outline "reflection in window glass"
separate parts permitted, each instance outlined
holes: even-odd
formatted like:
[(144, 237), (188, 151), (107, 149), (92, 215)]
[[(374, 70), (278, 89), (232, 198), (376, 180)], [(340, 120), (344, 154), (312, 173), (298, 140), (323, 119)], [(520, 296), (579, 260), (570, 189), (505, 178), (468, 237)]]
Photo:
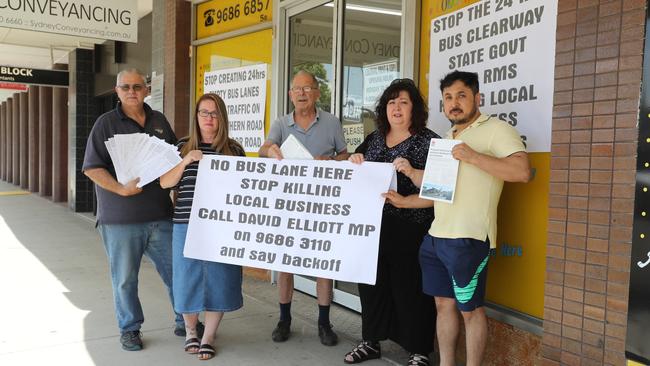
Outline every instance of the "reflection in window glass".
[(348, 151), (354, 151), (367, 135), (375, 129), (374, 121), (376, 101), (389, 83), (400, 76), (401, 0), (355, 0), (346, 2), (344, 33), (343, 62), (342, 119), (348, 145)]
[[(343, 59), (344, 66), (343, 73), (342, 108), (342, 121), (349, 152), (354, 152), (368, 134), (375, 130), (375, 108), (377, 100), (392, 80), (400, 76), (401, 5), (401, 0), (355, 0), (347, 2), (345, 12)], [(358, 295), (358, 289), (356, 284), (337, 281), (335, 287), (342, 291)]]
[[(289, 66), (288, 79), (289, 83), (295, 72), (304, 69), (314, 74), (319, 82), (321, 95), (316, 107), (331, 113), (331, 99), (333, 84), (332, 56), (333, 34), (333, 7), (329, 3), (290, 17), (289, 46)], [(288, 99), (287, 112), (294, 108)]]

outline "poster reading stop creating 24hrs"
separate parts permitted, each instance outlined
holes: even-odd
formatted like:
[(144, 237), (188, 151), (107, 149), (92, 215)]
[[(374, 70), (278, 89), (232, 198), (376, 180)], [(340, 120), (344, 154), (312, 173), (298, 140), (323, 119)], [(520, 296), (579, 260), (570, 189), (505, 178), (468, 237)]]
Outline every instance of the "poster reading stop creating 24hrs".
[(216, 93), (225, 101), (229, 123), (229, 131), (230, 137), (238, 141), (244, 148), (246, 152), (258, 152), (264, 140), (264, 126), (266, 94), (267, 64), (254, 65), (227, 69), (210, 72), (206, 72), (204, 76), (204, 93)]
[(528, 152), (550, 152), (555, 59), (555, 36), (557, 13), (557, 0), (484, 0), (450, 13), (432, 19), (431, 30), (429, 85), (430, 128), (442, 135), (450, 128), (449, 120), (444, 116), (439, 81), (446, 74), (455, 70), (478, 72), (482, 101), (480, 108), (482, 113), (494, 115), (516, 127), (526, 144)]

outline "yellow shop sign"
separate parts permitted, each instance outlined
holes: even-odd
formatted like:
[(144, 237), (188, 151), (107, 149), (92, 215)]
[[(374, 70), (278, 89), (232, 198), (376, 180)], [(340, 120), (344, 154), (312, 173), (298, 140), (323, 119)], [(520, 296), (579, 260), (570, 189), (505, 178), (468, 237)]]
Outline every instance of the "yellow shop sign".
[(272, 0), (212, 0), (198, 5), (196, 15), (197, 33), (197, 39), (205, 38), (211, 36), (239, 29), (260, 23), (272, 21), (272, 10), (273, 4)]

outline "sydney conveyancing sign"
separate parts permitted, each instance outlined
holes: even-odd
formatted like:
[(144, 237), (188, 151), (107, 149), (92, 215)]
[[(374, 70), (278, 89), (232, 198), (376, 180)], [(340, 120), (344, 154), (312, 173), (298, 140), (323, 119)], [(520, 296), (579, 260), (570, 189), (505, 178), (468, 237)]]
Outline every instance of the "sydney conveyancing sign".
[(57, 33), (77, 36), (137, 43), (137, 2), (130, 0), (113, 0), (109, 1), (97, 0), (77, 0), (73, 1), (61, 0), (0, 0), (0, 27), (14, 28), (51, 33)]

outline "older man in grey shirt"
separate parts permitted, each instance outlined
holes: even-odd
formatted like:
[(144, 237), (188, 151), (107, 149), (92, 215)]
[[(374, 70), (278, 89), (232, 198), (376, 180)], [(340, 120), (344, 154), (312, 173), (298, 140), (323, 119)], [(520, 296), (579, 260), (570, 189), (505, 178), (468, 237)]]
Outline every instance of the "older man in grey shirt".
[[(349, 156), (343, 133), (341, 123), (334, 115), (316, 108), (316, 102), (320, 96), (318, 82), (314, 75), (304, 70), (296, 73), (292, 81), (289, 95), (295, 108), (293, 112), (276, 120), (272, 125), (266, 141), (259, 150), (259, 156), (283, 159), (282, 153), (279, 146), (287, 139), (289, 135), (294, 135), (317, 160), (346, 160)], [(280, 320), (272, 335), (272, 339), (276, 342), (285, 342), (290, 336), (291, 313), (290, 311), (294, 285), (293, 280), (293, 274), (280, 272), (278, 278), (280, 310)], [(317, 294), (319, 309), (319, 318), (318, 323), (320, 343), (329, 346), (337, 345), (338, 337), (332, 330), (329, 318), (329, 312), (332, 296), (332, 279), (317, 278)]]

